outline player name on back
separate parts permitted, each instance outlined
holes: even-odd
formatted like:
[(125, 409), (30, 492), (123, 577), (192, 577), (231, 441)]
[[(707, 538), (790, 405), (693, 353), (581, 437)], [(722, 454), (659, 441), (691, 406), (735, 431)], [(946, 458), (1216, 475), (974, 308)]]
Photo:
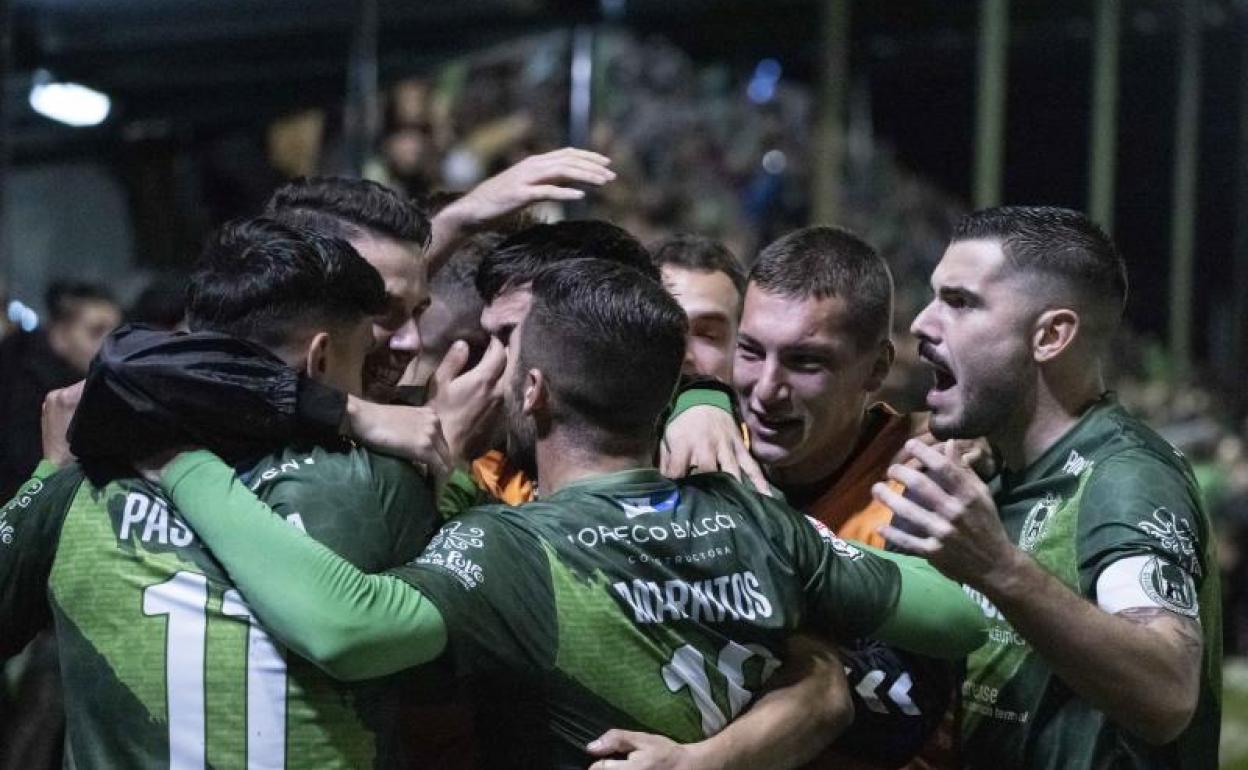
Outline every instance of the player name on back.
[(687, 619), (705, 622), (721, 622), (725, 620), (752, 620), (772, 617), (773, 605), (762, 591), (759, 580), (752, 571), (744, 571), (695, 582), (673, 579), (660, 582), (637, 579), (615, 582), (612, 587), (632, 610), (637, 623), (659, 623), (666, 620)]
[[(112, 504), (114, 527), (119, 541), (137, 540), (148, 546), (166, 546), (176, 548), (184, 548), (196, 543), (195, 534), (169, 506), (164, 499), (137, 491), (128, 491), (118, 511)], [(284, 517), (286, 521), (302, 530), (307, 531), (299, 513), (293, 513)]]

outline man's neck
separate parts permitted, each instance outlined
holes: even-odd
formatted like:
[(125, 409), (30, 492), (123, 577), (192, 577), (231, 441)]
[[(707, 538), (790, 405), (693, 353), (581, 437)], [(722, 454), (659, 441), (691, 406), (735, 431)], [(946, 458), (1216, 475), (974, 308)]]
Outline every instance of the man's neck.
[(1018, 425), (1006, 429), (999, 437), (990, 437), (990, 441), (999, 451), (1006, 467), (1015, 472), (1020, 472), (1035, 462), (1066, 435), (1077, 423), (1090, 406), (1105, 392), (1103, 382), (1099, 375), (1089, 378), (1077, 388), (1070, 388), (1062, 392), (1042, 386), (1038, 390), (1035, 401), (1022, 415)]
[(559, 435), (553, 434), (538, 442), (536, 449), (539, 488), (543, 496), (549, 496), (565, 486), (587, 478), (622, 471), (654, 467), (652, 448), (647, 447), (621, 454), (604, 454), (585, 447), (578, 442), (569, 441)]

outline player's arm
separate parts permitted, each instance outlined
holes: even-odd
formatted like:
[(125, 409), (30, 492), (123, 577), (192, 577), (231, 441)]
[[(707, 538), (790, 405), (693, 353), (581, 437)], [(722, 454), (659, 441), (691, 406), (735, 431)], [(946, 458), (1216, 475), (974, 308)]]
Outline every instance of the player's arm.
[(74, 467), (58, 473), (55, 465), (45, 460), (40, 462), (32, 476), (0, 511), (0, 643), (0, 662), (17, 653), (50, 621), (47, 599), (47, 583), (55, 556), (60, 529), (73, 496), (82, 480), (82, 474)]
[(184, 453), (163, 467), (159, 481), (182, 516), (222, 564), (268, 631), (297, 653), (337, 678), (353, 680), (385, 675), (435, 659), (446, 645), (446, 630), (441, 614), (419, 591), (393, 576), (365, 574), (338, 555), (285, 522), (239, 481), (231, 468), (207, 451)]
[[(1105, 540), (1097, 553), (1080, 554), (1085, 572), (1093, 574), (1097, 603), (1090, 602), (1058, 580), (1009, 540), (987, 487), (956, 456), (918, 445), (912, 449), (925, 465), (925, 473), (895, 465), (889, 473), (909, 488), (905, 498), (878, 484), (875, 494), (919, 534), (890, 530), (887, 537), (903, 547), (924, 554), (944, 572), (980, 590), (1071, 690), (1148, 743), (1165, 744), (1179, 735), (1194, 715), (1198, 696), (1203, 643), (1196, 611), (1191, 575), (1162, 548), (1131, 525), (1162, 505), (1189, 521), (1196, 502), (1172, 491), (1183, 484), (1175, 473), (1156, 461), (1148, 473), (1128, 472), (1126, 485), (1109, 482), (1125, 460), (1112, 458), (1095, 469), (1083, 497), (1084, 524), (1097, 529), (1086, 537)], [(1181, 569), (1174, 585), (1177, 595), (1189, 594), (1189, 603), (1159, 601), (1143, 589), (1144, 569), (1151, 558), (1159, 569)]]
[(587, 747), (592, 755), (599, 757), (622, 756), (626, 759), (595, 763), (590, 770), (646, 770), (653, 767), (675, 770), (780, 770), (802, 766), (814, 758), (852, 722), (854, 714), (843, 667), (832, 648), (814, 639), (795, 637), (790, 640), (784, 665), (776, 674), (770, 688), (749, 710), (714, 736), (696, 743), (678, 744), (663, 736), (612, 729)]

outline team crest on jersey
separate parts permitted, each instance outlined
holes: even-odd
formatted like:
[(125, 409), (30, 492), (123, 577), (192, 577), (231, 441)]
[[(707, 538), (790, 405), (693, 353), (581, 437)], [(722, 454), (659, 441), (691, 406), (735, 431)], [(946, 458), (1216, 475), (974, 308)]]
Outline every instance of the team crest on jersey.
[(1141, 585), (1146, 594), (1161, 606), (1179, 614), (1193, 618), (1198, 616), (1198, 605), (1194, 583), (1190, 574), (1181, 567), (1159, 557), (1154, 556), (1150, 558), (1140, 574)]
[(7, 511), (0, 513), (0, 544), (9, 545), (12, 543), (15, 533), (15, 528), (7, 522)]
[(1029, 512), (1024, 522), (1019, 541), (1019, 547), (1025, 551), (1031, 551), (1045, 534), (1061, 501), (1060, 497), (1050, 492), (1034, 505)]
[(1153, 512), (1152, 519), (1138, 522), (1141, 530), (1158, 540), (1162, 547), (1176, 556), (1182, 564), (1199, 576), (1200, 566), (1196, 558), (1195, 537), (1189, 523), (1164, 507), (1158, 507)]
[(669, 513), (675, 509), (679, 503), (679, 490), (672, 490), (671, 492), (642, 497), (626, 497), (616, 498), (615, 502), (619, 505), (628, 519), (634, 518), (641, 515), (655, 513)]
[(861, 559), (863, 555), (862, 551), (834, 534), (824, 523), (810, 516), (805, 516), (808, 521), (824, 541), (829, 544), (833, 552), (840, 556), (853, 560)]

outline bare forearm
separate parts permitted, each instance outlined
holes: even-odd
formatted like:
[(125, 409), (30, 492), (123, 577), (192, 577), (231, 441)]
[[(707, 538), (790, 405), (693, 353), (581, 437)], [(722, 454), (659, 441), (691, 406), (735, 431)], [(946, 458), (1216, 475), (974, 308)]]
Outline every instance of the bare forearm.
[(721, 768), (725, 770), (784, 770), (804, 765), (820, 754), (853, 720), (853, 709), (842, 664), (830, 647), (819, 642), (798, 637), (790, 642), (788, 661), (777, 675), (777, 686), (766, 693), (741, 717), (731, 723), (715, 736), (692, 747), (703, 757), (698, 766)]
[(1198, 692), (1201, 639), (1195, 623), (1163, 610), (1137, 610), (1111, 615), (1071, 591), (1025, 554), (1017, 552), (1008, 569), (982, 586), (986, 596), (1068, 687), (1125, 727), (1149, 742), (1164, 743), (1175, 738), (1190, 718)]

